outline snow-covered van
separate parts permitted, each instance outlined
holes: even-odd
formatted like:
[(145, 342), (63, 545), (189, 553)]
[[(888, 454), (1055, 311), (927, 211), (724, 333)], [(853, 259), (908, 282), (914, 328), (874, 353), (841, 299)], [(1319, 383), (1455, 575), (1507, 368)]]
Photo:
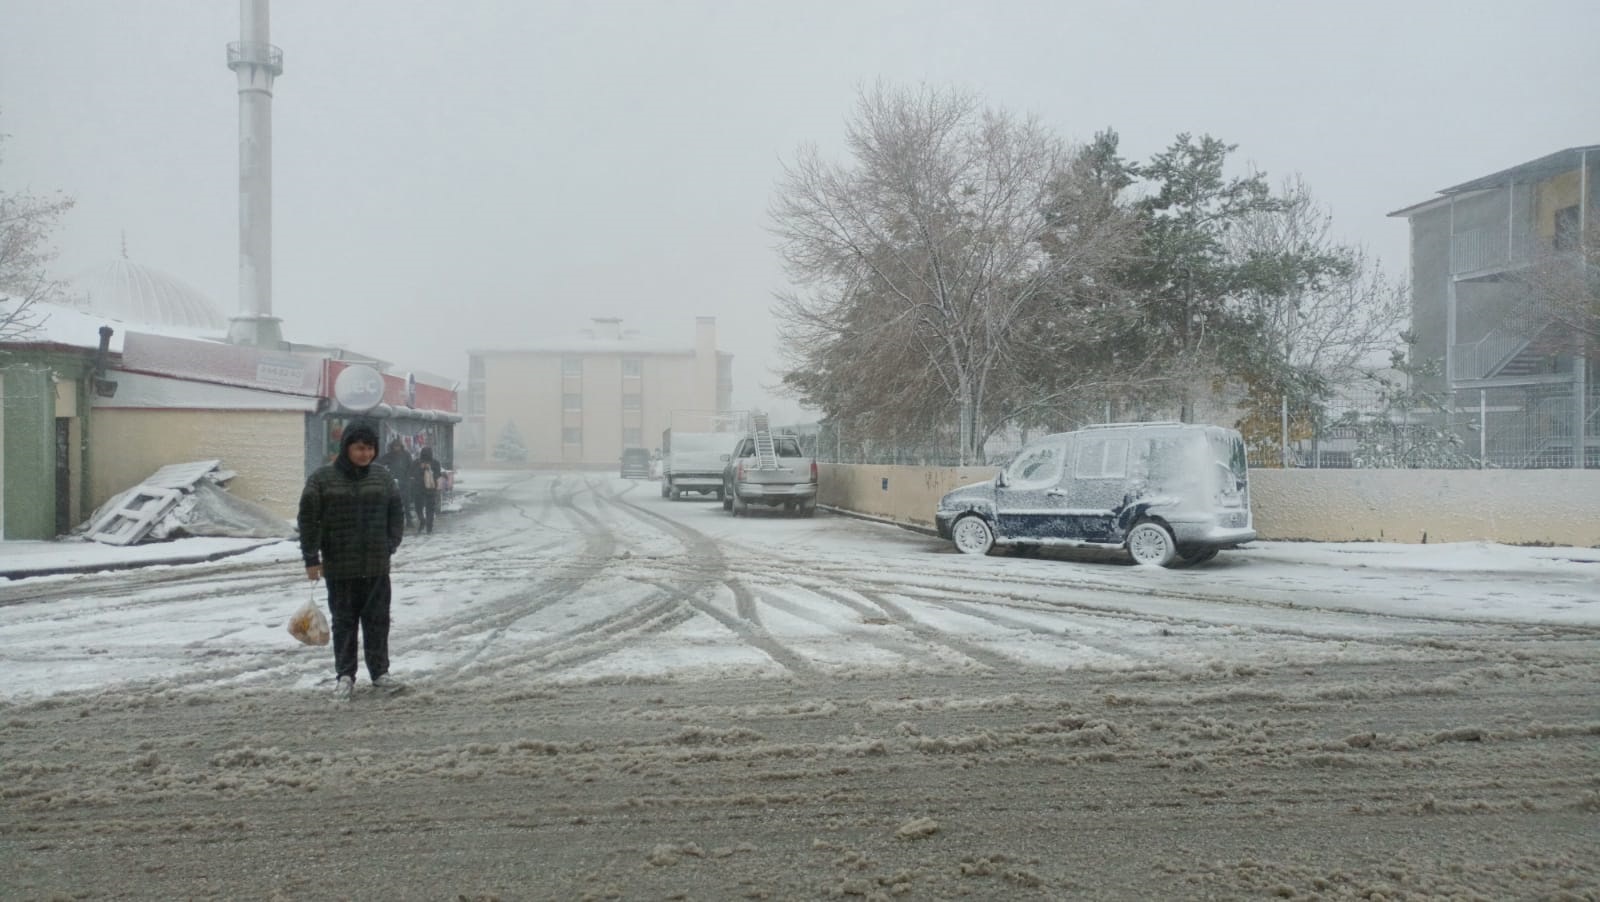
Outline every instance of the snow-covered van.
[(1240, 433), (1224, 427), (1158, 422), (1111, 424), (1045, 436), (1025, 446), (994, 480), (958, 488), (942, 497), (936, 513), (937, 532), (966, 554), (987, 554), (996, 546), (1071, 546), (1126, 550), (1137, 563), (1158, 566), (1206, 561), (1220, 551), (1255, 539), (1249, 498), (1246, 452)]

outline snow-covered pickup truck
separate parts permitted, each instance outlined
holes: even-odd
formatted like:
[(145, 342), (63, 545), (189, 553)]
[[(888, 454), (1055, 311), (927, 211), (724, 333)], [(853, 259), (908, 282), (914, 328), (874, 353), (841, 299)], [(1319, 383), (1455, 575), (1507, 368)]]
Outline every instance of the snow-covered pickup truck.
[(745, 437), (736, 445), (724, 470), (724, 494), (723, 507), (737, 516), (745, 515), (751, 505), (780, 506), (785, 510), (806, 517), (814, 516), (818, 485), (818, 469), (814, 459), (804, 454), (797, 439), (793, 436), (773, 435), (770, 457), (765, 460), (759, 451), (756, 437)]
[(685, 493), (716, 494), (720, 500), (724, 496), (723, 471), (736, 436), (728, 433), (709, 433), (677, 432), (669, 428), (663, 434), (663, 446), (661, 496), (677, 500)]

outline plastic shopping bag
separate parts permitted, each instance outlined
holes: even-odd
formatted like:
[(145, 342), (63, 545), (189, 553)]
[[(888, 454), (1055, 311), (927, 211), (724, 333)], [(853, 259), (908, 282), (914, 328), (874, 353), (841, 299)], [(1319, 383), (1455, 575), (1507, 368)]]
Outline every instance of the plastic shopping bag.
[(310, 645), (326, 645), (330, 640), (331, 635), (328, 620), (316, 603), (314, 592), (307, 600), (291, 617), (288, 624), (288, 632), (301, 642)]

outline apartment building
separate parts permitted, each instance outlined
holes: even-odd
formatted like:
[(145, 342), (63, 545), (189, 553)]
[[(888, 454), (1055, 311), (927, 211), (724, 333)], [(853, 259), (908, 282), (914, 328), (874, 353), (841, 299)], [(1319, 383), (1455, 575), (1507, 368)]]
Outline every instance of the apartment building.
[(1596, 348), (1572, 327), (1585, 302), (1572, 293), (1593, 292), (1597, 197), (1600, 193), (1600, 144), (1566, 149), (1438, 191), (1438, 196), (1390, 214), (1408, 220), (1411, 232), (1412, 331), (1418, 335), (1417, 357), (1441, 362), (1437, 374), (1422, 380), (1420, 387), (1447, 394), (1470, 443), (1488, 465), (1507, 467), (1600, 467), (1600, 373)]
[(674, 411), (720, 411), (730, 407), (732, 355), (718, 351), (715, 317), (696, 317), (690, 343), (664, 342), (624, 328), (621, 318), (593, 318), (591, 327), (576, 335), (528, 347), (469, 350), (467, 409), (457, 449), (463, 460), (493, 466), (559, 466), (603, 468), (617, 466), (624, 448), (657, 448), (662, 431), (672, 424)]

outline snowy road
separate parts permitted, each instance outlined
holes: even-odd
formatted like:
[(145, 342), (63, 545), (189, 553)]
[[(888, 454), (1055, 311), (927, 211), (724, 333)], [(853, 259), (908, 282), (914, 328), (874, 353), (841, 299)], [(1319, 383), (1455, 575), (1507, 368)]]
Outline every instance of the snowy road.
[(1261, 543), (1192, 569), (1150, 570), (1109, 559), (960, 556), (935, 538), (842, 516), (730, 518), (714, 501), (666, 501), (652, 484), (594, 474), (474, 474), (472, 503), (396, 556), (393, 660), (410, 692), (331, 705), (331, 652), (293, 644), (283, 622), (309, 590), (287, 544), (211, 564), (24, 581), (0, 587), (1, 747), (0, 882), (21, 894), (322, 896), (340, 875), (362, 875), (333, 892), (356, 898), (545, 898), (1092, 897), (1452, 895), (1600, 898), (1600, 691), (1600, 552), (1579, 549)]

